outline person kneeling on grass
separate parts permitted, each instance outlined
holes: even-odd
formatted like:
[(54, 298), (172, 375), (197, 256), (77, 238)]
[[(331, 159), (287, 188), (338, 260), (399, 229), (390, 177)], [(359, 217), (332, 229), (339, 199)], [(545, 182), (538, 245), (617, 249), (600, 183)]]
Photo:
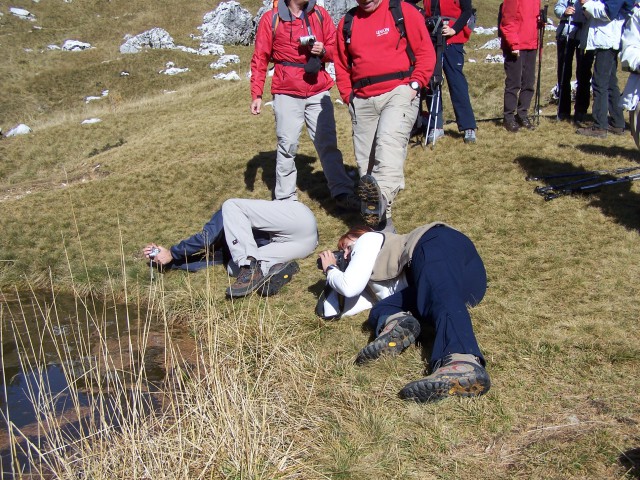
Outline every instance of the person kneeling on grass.
[(490, 378), (484, 367), (485, 361), (475, 337), (467, 305), (475, 306), (480, 302), (486, 291), (486, 272), (482, 261), (470, 238), (440, 221), (417, 228), (406, 235), (373, 231), (367, 227), (355, 227), (339, 239), (338, 246), (349, 264), (343, 272), (337, 267), (335, 254), (329, 250), (321, 252), (320, 261), (329, 286), (342, 296), (352, 299), (363, 294), (376, 302), (369, 315), (368, 322), (378, 336), (357, 354), (356, 364), (361, 365), (386, 354), (397, 355), (414, 343), (421, 332), (422, 325), (430, 325), (436, 330), (430, 365), (430, 375), (420, 380), (409, 383), (399, 393), (401, 398), (422, 402), (432, 402), (451, 396), (473, 397), (486, 393), (490, 387)]
[(227, 297), (243, 297), (254, 291), (266, 296), (276, 294), (300, 269), (294, 260), (306, 257), (314, 251), (318, 242), (316, 218), (307, 206), (295, 200), (272, 201), (249, 199), (228, 199), (200, 232), (167, 249), (154, 243), (147, 244), (143, 251), (144, 255), (157, 265), (164, 268), (179, 268), (192, 271), (205, 267), (213, 263), (202, 256), (203, 250), (207, 255), (221, 248), (227, 259), (227, 268), (230, 275), (238, 277), (226, 291)]

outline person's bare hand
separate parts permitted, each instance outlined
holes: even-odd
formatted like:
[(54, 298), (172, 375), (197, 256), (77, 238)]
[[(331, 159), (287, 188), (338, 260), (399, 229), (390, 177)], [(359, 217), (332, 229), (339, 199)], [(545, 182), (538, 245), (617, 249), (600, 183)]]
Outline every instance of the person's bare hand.
[[(162, 265), (166, 265), (172, 261), (173, 259), (171, 252), (167, 249), (154, 243), (151, 243), (144, 247), (143, 252), (145, 257), (158, 264)], [(160, 251), (152, 258), (150, 256), (154, 249), (158, 249)]]
[(324, 50), (324, 46), (323, 42), (316, 41), (311, 48), (310, 51), (311, 54), (320, 57), (322, 56)]
[(257, 115), (260, 114), (261, 110), (262, 99), (260, 98), (255, 98), (257, 99), (253, 100), (250, 106), (250, 110), (253, 115)]
[(325, 250), (325, 251), (320, 252), (319, 257), (321, 261), (322, 265), (322, 269), (325, 273), (327, 272), (327, 268), (332, 265), (336, 265), (336, 260), (333, 251), (329, 250)]
[(564, 13), (565, 16), (570, 16), (574, 14), (575, 12), (575, 7), (573, 6), (568, 6)]
[(442, 30), (442, 33), (444, 37), (451, 37), (455, 35), (456, 34), (455, 30), (448, 25), (445, 25)]

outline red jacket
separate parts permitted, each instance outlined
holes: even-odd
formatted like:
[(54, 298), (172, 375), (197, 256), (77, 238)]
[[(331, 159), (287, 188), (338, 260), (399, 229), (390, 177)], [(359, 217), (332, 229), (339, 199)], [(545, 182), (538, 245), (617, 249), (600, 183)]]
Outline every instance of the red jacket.
[[(251, 90), (252, 100), (262, 96), (269, 61), (275, 62), (275, 71), (272, 79), (271, 94), (284, 94), (306, 98), (331, 89), (334, 83), (330, 75), (323, 69), (316, 75), (305, 74), (304, 69), (297, 66), (284, 65), (280, 62), (290, 62), (300, 64), (306, 63), (310, 55), (308, 47), (300, 45), (299, 38), (308, 35), (306, 23), (302, 17), (292, 19), (284, 0), (280, 0), (278, 6), (280, 14), (274, 36), (272, 25), (275, 10), (268, 11), (261, 18), (257, 31), (254, 51), (251, 62)], [(322, 62), (331, 61), (335, 48), (336, 30), (329, 13), (322, 7), (315, 5), (315, 0), (310, 0), (304, 14), (308, 16), (312, 31), (318, 41), (323, 42), (326, 52)], [(321, 22), (314, 10), (318, 11), (322, 17)]]
[[(462, 13), (462, 11), (459, 0), (439, 0), (440, 16), (449, 18), (449, 26), (453, 28), (456, 21)], [(465, 24), (461, 30), (455, 35), (446, 40), (447, 45), (452, 44), (462, 44), (467, 42), (471, 35), (471, 29)], [(425, 8), (425, 15), (428, 17), (433, 15), (434, 13), (431, 8), (431, 0), (423, 0), (423, 4)]]
[(502, 42), (502, 50), (509, 52), (516, 50), (534, 50), (538, 48), (538, 20), (540, 12), (540, 5), (539, 0), (504, 0), (502, 7), (501, 19), (499, 27), (500, 35)]
[(352, 22), (351, 39), (349, 46), (345, 45), (343, 30), (344, 18), (338, 24), (338, 38), (334, 60), (338, 88), (343, 101), (349, 102), (354, 83), (365, 78), (397, 72), (407, 71), (410, 66), (410, 61), (406, 53), (407, 38), (416, 58), (415, 68), (410, 78), (394, 79), (357, 88), (353, 92), (357, 97), (366, 98), (389, 92), (398, 86), (415, 80), (422, 86), (427, 85), (432, 75), (435, 64), (435, 53), (425, 23), (423, 15), (411, 5), (401, 2), (407, 36), (401, 39), (389, 7), (389, 0), (383, 0), (373, 13), (367, 14), (358, 8)]

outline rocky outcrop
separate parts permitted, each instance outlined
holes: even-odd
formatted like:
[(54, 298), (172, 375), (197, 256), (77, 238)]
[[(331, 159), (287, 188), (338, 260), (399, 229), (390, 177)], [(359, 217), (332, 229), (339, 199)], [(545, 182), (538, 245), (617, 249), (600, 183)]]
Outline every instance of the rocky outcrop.
[(236, 1), (221, 2), (215, 10), (204, 15), (203, 24), (198, 28), (202, 33), (202, 39), (204, 42), (215, 43), (226, 45), (251, 45), (255, 37), (255, 27), (252, 15), (249, 11), (245, 9)]

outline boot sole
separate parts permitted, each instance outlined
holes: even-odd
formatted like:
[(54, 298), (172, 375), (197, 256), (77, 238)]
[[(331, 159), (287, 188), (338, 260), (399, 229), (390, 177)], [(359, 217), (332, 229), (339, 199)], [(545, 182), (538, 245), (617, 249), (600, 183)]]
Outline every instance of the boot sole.
[(490, 380), (485, 370), (472, 372), (470, 375), (444, 375), (431, 379), (427, 378), (407, 384), (399, 393), (400, 398), (407, 400), (424, 403), (431, 402), (436, 402), (452, 396), (469, 397), (475, 397), (487, 393), (490, 388)]
[(282, 268), (276, 272), (267, 276), (259, 291), (260, 295), (268, 297), (277, 293), (281, 290), (281, 288), (292, 280), (294, 274), (298, 273), (300, 270), (298, 263), (294, 261), (291, 261), (284, 264)]
[(419, 333), (415, 333), (409, 329), (398, 324), (389, 332), (379, 337), (375, 340), (364, 347), (357, 355), (355, 363), (358, 365), (362, 365), (366, 363), (377, 359), (383, 355), (398, 355), (411, 345), (414, 344)]
[(370, 175), (364, 175), (361, 179), (358, 189), (358, 195), (361, 200), (361, 215), (363, 219), (368, 226), (375, 227), (381, 222), (383, 214), (382, 195), (379, 187), (375, 179)]

